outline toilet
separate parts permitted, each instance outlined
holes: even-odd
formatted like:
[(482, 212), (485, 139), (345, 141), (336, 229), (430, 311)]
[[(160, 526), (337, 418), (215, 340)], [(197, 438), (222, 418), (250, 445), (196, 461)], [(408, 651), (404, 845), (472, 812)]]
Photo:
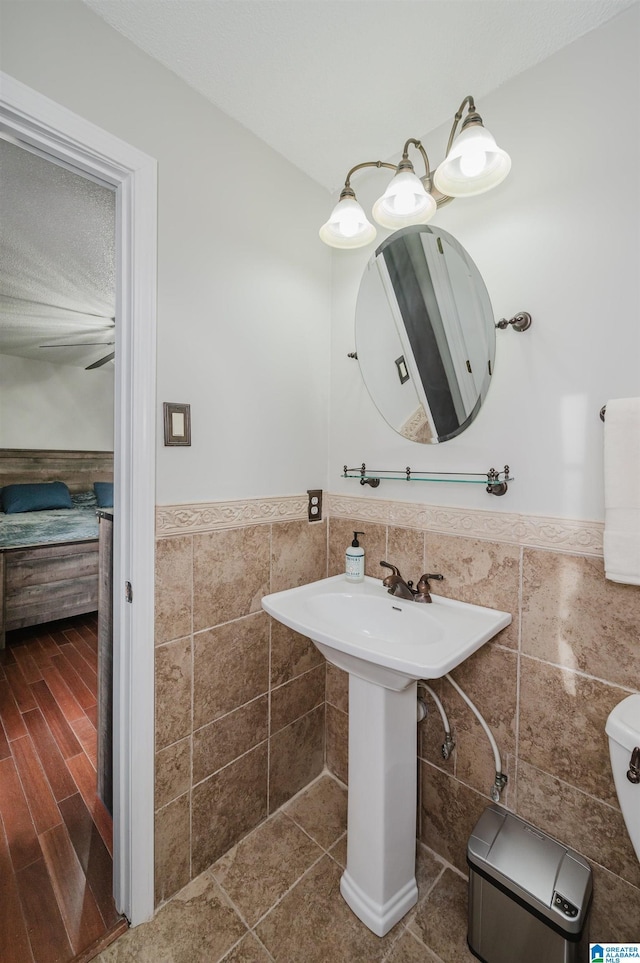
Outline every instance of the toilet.
[(608, 717), (605, 729), (609, 742), (611, 764), (617, 793), (623, 817), (638, 859), (640, 860), (640, 694), (635, 694), (626, 698), (613, 709)]

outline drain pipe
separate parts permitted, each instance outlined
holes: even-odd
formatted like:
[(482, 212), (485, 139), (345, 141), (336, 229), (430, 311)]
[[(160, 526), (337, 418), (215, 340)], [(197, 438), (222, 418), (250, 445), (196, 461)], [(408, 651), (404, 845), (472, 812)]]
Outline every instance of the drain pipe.
[(490, 792), (490, 796), (493, 802), (499, 802), (500, 795), (507, 782), (507, 776), (502, 771), (502, 766), (501, 759), (498, 747), (494, 737), (487, 723), (475, 705), (461, 688), (449, 674), (446, 674), (446, 678), (452, 686), (458, 693), (473, 712), (483, 728), (489, 740), (494, 756), (496, 774), (495, 775), (495, 781)]
[[(436, 705), (441, 716), (445, 734), (445, 740), (441, 748), (441, 754), (445, 760), (449, 758), (455, 746), (455, 742), (452, 736), (449, 721), (443, 705), (441, 701), (433, 689), (421, 679), (417, 687), (424, 689), (429, 693)], [(418, 697), (418, 722), (426, 717), (427, 711), (423, 700)], [(422, 704), (422, 715), (420, 715), (420, 707)]]

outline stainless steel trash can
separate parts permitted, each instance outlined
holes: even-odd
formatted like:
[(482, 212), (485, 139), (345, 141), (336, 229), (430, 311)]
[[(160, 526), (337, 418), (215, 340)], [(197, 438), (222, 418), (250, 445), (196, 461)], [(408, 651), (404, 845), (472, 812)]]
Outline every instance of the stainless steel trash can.
[(468, 944), (472, 953), (486, 963), (587, 963), (589, 942), (588, 919), (592, 889), (591, 867), (580, 855), (555, 841), (518, 817), (493, 804), (488, 806), (476, 825), (468, 842), (469, 890)]

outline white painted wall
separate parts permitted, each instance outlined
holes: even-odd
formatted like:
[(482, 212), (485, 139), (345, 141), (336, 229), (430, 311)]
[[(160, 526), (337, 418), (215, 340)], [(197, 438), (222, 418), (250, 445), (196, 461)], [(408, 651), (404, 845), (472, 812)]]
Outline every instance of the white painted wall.
[[(455, 202), (438, 213), (434, 221), (459, 239), (475, 260), (487, 285), (497, 319), (526, 310), (534, 317), (530, 332), (497, 331), (496, 373), (486, 403), (474, 424), (459, 438), (438, 446), (422, 446), (398, 437), (379, 417), (361, 380), (356, 363), (345, 356), (354, 349), (353, 318), (360, 276), (373, 247), (333, 255), (333, 328), (330, 433), (330, 490), (354, 495), (511, 512), (597, 520), (603, 518), (602, 450), (604, 429), (598, 412), (607, 399), (640, 395), (640, 139), (632, 103), (640, 87), (640, 9), (636, 6), (476, 103), (487, 127), (513, 159), (511, 176), (492, 193)], [(482, 471), (509, 463), (516, 479), (504, 498), (489, 497), (482, 487), (385, 482), (375, 492), (339, 478), (342, 464), (358, 465), (364, 460), (371, 468)], [(352, 182), (360, 201), (369, 204), (384, 190), (385, 174), (372, 170)], [(434, 166), (442, 159), (449, 132), (450, 124), (425, 137), (421, 131), (407, 131), (407, 136), (423, 137)], [(345, 169), (361, 159), (345, 157)]]
[[(354, 349), (353, 324), (359, 278), (371, 250), (347, 251), (332, 256), (318, 244), (317, 229), (331, 207), (323, 191), (288, 163), (119, 36), (76, 0), (3, 3), (3, 69), (159, 159), (158, 426), (158, 504), (292, 493), (319, 486), (346, 493), (482, 509), (588, 519), (602, 519), (602, 426), (597, 412), (609, 398), (640, 394), (640, 319), (637, 266), (640, 261), (639, 141), (630, 101), (639, 87), (639, 12), (636, 6), (477, 103), (488, 127), (513, 157), (513, 173), (497, 191), (443, 208), (436, 221), (465, 245), (485, 278), (497, 318), (528, 309), (535, 322), (529, 333), (499, 332), (496, 375), (481, 415), (463, 436), (440, 446), (419, 446), (396, 435), (379, 416), (348, 353)], [(371, 467), (482, 471), (509, 463), (516, 478), (505, 499), (490, 498), (481, 487), (387, 483), (375, 492), (340, 478), (341, 466), (365, 460)], [(161, 401), (192, 403), (192, 449), (161, 446)], [(362, 201), (374, 201), (385, 180), (377, 171), (364, 174), (353, 183)], [(441, 161), (449, 125), (429, 134), (407, 130), (407, 136), (423, 136), (434, 164)], [(232, 167), (250, 188), (249, 197), (237, 198), (228, 185)], [(330, 399), (328, 388), (329, 289), (333, 319)], [(345, 157), (345, 168), (361, 159)], [(609, 163), (616, 172), (606, 181)]]
[[(317, 225), (324, 220), (327, 193), (280, 156), (119, 35), (77, 0), (3, 2), (2, 61), (4, 71), (158, 159), (159, 187), (157, 503), (166, 504), (289, 494), (326, 486), (330, 305), (330, 254), (317, 237)], [(162, 440), (162, 401), (192, 404), (192, 448), (164, 448)], [(241, 186), (239, 193), (230, 181), (234, 171)]]
[(0, 354), (0, 448), (26, 448), (64, 450), (113, 450), (114, 426), (114, 383), (113, 370), (96, 370), (88, 372), (81, 368), (31, 360)]

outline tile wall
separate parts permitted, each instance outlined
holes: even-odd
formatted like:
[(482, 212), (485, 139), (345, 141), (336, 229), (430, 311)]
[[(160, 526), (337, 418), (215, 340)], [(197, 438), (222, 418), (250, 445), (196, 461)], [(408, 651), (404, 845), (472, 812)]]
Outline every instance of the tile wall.
[[(429, 508), (404, 503), (325, 495), (326, 522), (307, 523), (305, 498), (158, 509), (156, 628), (156, 893), (159, 904), (202, 871), (326, 767), (347, 783), (348, 681), (343, 672), (325, 664), (311, 643), (268, 618), (260, 609), (261, 595), (343, 571), (344, 550), (355, 528), (363, 530), (368, 574), (380, 578), (379, 559), (388, 559), (415, 582), (423, 571), (440, 571), (446, 579), (434, 587), (442, 594), (512, 612), (513, 624), (452, 674), (486, 717), (497, 740), (509, 779), (502, 804), (584, 855), (593, 866), (595, 891), (592, 931), (601, 940), (637, 940), (640, 915), (640, 867), (623, 824), (611, 775), (604, 725), (610, 709), (640, 685), (640, 590), (604, 580), (600, 524)], [(420, 839), (465, 873), (468, 834), (488, 801), (494, 777), (493, 755), (480, 725), (445, 679), (433, 684), (448, 712), (458, 745), (447, 762), (439, 753), (444, 734), (434, 706), (418, 731), (419, 798), (418, 821)]]
[(184, 886), (322, 771), (324, 765), (325, 661), (309, 641), (270, 619), (261, 609), (262, 595), (326, 576), (327, 523), (308, 523), (306, 519), (265, 520), (251, 511), (248, 518), (208, 518), (198, 527), (213, 529), (180, 533), (180, 522), (156, 539), (156, 903), (161, 903)]
[[(592, 933), (599, 940), (637, 941), (640, 930), (640, 866), (624, 827), (611, 774), (605, 724), (609, 712), (622, 699), (640, 688), (640, 588), (605, 581), (598, 533), (542, 520), (533, 534), (521, 518), (495, 520), (493, 538), (490, 515), (424, 514), (399, 504), (330, 499), (329, 575), (341, 571), (343, 551), (353, 527), (365, 530), (366, 574), (380, 578), (379, 560), (383, 558), (397, 565), (405, 577), (416, 581), (424, 571), (443, 573), (445, 581), (431, 584), (437, 593), (511, 612), (513, 623), (451, 674), (485, 716), (498, 742), (509, 781), (501, 801), (511, 810), (587, 857), (594, 870)], [(443, 731), (440, 716), (428, 696), (431, 712), (418, 731), (419, 798), (419, 839), (466, 873), (466, 844), (471, 829), (488, 802), (495, 771), (493, 754), (478, 721), (445, 679), (432, 684), (447, 710), (458, 745), (449, 761), (442, 758)], [(347, 782), (348, 683), (344, 673), (329, 666), (327, 681), (327, 767)], [(452, 534), (430, 530), (430, 526), (459, 530)], [(403, 516), (414, 525), (393, 522)], [(529, 547), (536, 540), (545, 547)]]

